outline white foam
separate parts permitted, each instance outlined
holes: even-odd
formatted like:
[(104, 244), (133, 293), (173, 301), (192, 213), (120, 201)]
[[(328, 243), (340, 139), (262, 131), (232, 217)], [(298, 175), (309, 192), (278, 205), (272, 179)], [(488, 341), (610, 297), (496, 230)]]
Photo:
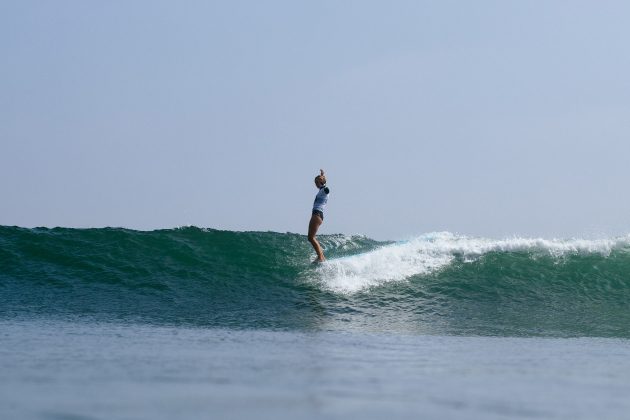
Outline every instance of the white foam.
[(316, 269), (317, 280), (327, 289), (342, 293), (354, 293), (366, 288), (393, 281), (402, 281), (414, 275), (428, 274), (445, 267), (458, 255), (466, 261), (473, 261), (480, 256), (489, 252), (534, 252), (559, 257), (569, 254), (594, 254), (608, 255), (615, 248), (628, 247), (630, 243), (630, 236), (607, 239), (574, 239), (564, 240), (533, 238), (512, 238), (498, 240), (460, 236), (445, 232), (424, 235), (406, 242), (388, 245), (372, 251), (357, 255), (328, 260)]

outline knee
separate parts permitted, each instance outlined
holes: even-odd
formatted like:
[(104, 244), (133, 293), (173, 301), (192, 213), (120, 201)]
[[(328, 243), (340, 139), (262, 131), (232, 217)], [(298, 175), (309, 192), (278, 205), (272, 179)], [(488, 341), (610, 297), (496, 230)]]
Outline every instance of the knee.
[(313, 235), (309, 234), (308, 237), (308, 241), (312, 244), (316, 243), (315, 236), (316, 235)]

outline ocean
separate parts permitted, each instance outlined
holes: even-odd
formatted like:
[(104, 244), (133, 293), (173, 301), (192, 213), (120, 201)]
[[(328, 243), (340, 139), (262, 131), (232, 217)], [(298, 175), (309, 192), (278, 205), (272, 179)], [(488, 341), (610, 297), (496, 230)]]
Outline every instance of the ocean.
[(314, 253), (304, 235), (268, 232), (236, 232), (188, 227), (150, 231), (122, 229), (25, 228), (2, 226), (0, 230), (0, 419), (47, 419), (300, 418), (464, 418), (468, 419), (521, 418), (629, 418), (630, 399), (630, 236), (598, 239), (478, 238), (443, 232), (425, 234), (405, 241), (377, 241), (363, 236), (321, 235), (328, 262), (313, 265)]

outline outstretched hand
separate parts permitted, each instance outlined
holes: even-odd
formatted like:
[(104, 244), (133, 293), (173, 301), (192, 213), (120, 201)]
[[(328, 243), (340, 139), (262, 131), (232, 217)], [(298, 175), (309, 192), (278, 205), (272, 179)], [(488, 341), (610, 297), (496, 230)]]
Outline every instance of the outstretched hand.
[(320, 169), (320, 175), (323, 176), (324, 176), (324, 170), (322, 169)]

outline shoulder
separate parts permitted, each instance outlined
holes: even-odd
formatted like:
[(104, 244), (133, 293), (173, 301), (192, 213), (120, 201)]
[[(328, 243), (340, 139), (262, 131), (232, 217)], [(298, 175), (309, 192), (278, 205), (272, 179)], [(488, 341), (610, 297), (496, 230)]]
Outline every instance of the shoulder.
[(324, 189), (323, 189), (326, 194), (329, 194), (330, 193), (330, 189), (328, 187), (324, 187)]

